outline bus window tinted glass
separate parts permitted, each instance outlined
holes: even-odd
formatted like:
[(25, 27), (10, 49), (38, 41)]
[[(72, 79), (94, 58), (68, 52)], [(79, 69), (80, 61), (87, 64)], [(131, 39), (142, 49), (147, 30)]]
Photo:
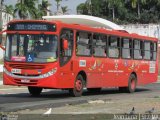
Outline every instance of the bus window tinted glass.
[(55, 35), (21, 35), (16, 34), (14, 35), (8, 35), (7, 38), (7, 46), (6, 48), (5, 59), (9, 61), (13, 61), (30, 62), (38, 62), (42, 63), (49, 62), (53, 62), (57, 60), (58, 46), (57, 42), (58, 44), (57, 36)]
[(144, 44), (144, 59), (149, 60), (151, 59), (152, 55), (150, 49), (151, 51), (151, 42), (145, 41)]
[(77, 32), (76, 36), (77, 34), (76, 38), (77, 40), (76, 47), (77, 45), (76, 50), (76, 54), (79, 55), (86, 56), (90, 56), (91, 54), (91, 52), (92, 48), (91, 50), (92, 45), (91, 40), (91, 34), (86, 32)]
[(134, 40), (134, 56), (133, 54), (135, 60), (136, 59), (142, 59), (143, 58), (142, 54), (143, 56), (142, 52), (143, 54), (143, 41), (139, 40)]
[(109, 42), (108, 51), (108, 56), (112, 58), (118, 58), (120, 54), (120, 46), (119, 45), (120, 41), (118, 40), (120, 40), (118, 37), (114, 37), (113, 36), (109, 37), (109, 39), (108, 44)]
[(94, 44), (93, 48), (93, 52), (94, 54), (92, 55), (99, 57), (106, 57), (106, 45), (107, 37), (103, 35), (95, 35), (97, 34), (93, 35), (93, 46)]
[(132, 41), (126, 38), (125, 38), (123, 39), (122, 40), (122, 58), (126, 58), (127, 59), (131, 58), (132, 50)]

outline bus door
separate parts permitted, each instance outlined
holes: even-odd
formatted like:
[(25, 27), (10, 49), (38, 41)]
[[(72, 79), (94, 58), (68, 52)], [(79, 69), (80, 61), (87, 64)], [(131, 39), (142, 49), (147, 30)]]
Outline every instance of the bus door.
[(74, 37), (73, 30), (67, 29), (62, 29), (60, 36), (60, 56), (59, 54), (60, 60), (60, 79), (59, 83), (62, 85), (66, 86), (67, 87), (71, 87), (74, 83), (74, 82), (70, 80), (73, 80), (73, 70), (72, 72), (73, 68), (73, 64), (71, 60), (71, 59), (73, 52), (73, 48), (74, 44), (73, 46), (74, 41), (73, 43)]
[(97, 77), (94, 73), (94, 71), (96, 67), (95, 68), (95, 63), (92, 56), (92, 36), (91, 32), (85, 31), (77, 31), (76, 36), (76, 57), (75, 61), (77, 61), (77, 65), (74, 66), (78, 66), (77, 72), (81, 71), (81, 70), (85, 71), (85, 72), (87, 75), (87, 87), (95, 87), (97, 85), (96, 82), (96, 77)]

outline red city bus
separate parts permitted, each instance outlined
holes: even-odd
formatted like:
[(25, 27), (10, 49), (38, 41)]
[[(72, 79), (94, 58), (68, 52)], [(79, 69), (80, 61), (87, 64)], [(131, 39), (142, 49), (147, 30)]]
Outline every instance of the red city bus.
[(7, 36), (4, 60), (4, 64), (3, 81), (4, 85), (27, 86), (30, 94), (36, 96), (40, 94), (43, 88), (60, 89), (68, 90), (74, 96), (81, 96), (84, 88), (92, 92), (97, 92), (106, 87), (118, 87), (120, 91), (125, 91), (130, 93), (134, 92), (137, 86), (151, 83), (157, 81), (158, 70), (157, 47), (158, 40), (155, 38), (148, 37), (135, 34), (130, 34), (126, 32), (113, 30), (109, 30), (81, 25), (75, 24), (69, 24), (58, 21), (36, 20), (24, 20), (22, 21), (13, 21), (8, 23), (6, 32)]

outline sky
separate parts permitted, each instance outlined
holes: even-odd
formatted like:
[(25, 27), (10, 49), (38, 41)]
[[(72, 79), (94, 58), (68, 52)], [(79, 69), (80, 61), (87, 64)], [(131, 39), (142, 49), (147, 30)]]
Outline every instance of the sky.
[[(61, 5), (62, 6), (68, 6), (69, 12), (71, 14), (76, 14), (76, 9), (77, 5), (81, 4), (79, 3), (83, 3), (87, 0), (62, 0)], [(52, 7), (51, 5), (50, 10), (53, 12), (56, 12), (56, 5), (55, 0), (48, 0), (50, 4), (52, 4)], [(4, 0), (4, 4), (9, 5), (16, 5), (14, 4), (18, 1), (16, 0)], [(42, 0), (38, 0), (40, 1)]]

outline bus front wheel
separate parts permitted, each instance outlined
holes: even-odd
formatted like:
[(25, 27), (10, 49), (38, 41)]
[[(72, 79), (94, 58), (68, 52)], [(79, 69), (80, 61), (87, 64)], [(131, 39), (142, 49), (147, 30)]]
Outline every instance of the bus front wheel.
[(77, 97), (81, 96), (83, 92), (84, 84), (84, 80), (82, 76), (83, 75), (78, 75), (76, 79), (74, 84), (74, 88), (70, 89), (69, 88), (69, 92), (72, 96)]
[(30, 87), (29, 85), (28, 89), (29, 93), (33, 96), (39, 96), (42, 91), (42, 88), (36, 87)]

